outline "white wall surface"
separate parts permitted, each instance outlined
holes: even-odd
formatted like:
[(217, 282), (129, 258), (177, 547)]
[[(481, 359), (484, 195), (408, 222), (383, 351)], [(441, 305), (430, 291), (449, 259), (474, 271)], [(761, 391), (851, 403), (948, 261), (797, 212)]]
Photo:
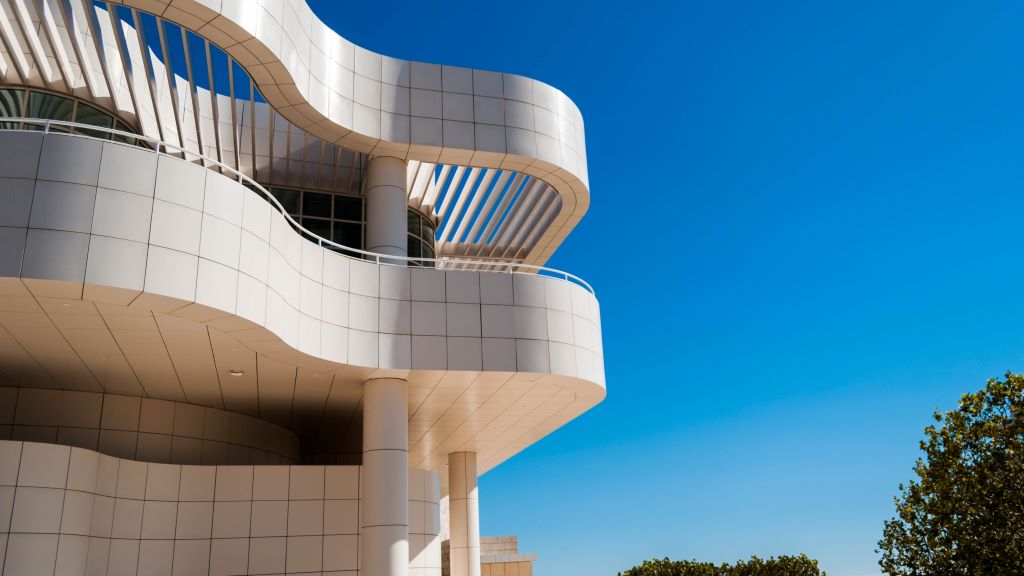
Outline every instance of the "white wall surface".
[(192, 163), (131, 146), (67, 135), (3, 131), (0, 135), (0, 183), (0, 276), (62, 281), (54, 287), (60, 297), (100, 299), (211, 320), (235, 316), (246, 320), (242, 328), (264, 328), (280, 340), (276, 344), (252, 329), (250, 345), (262, 352), (298, 352), (334, 363), (370, 368), (465, 371), (533, 372), (566, 376), (604, 392), (604, 376), (598, 303), (592, 294), (571, 282), (532, 275), (393, 267), (345, 257), (302, 239), (262, 197), (237, 182)]
[[(88, 450), (57, 445), (0, 441), (0, 562), (3, 576), (127, 575), (325, 574), (354, 576), (358, 574), (360, 466), (197, 466), (144, 463), (102, 455)], [(411, 469), (409, 478), (410, 576), (440, 576), (441, 567), (438, 502), (440, 493), (437, 474)]]
[(584, 124), (578, 108), (564, 93), (542, 82), (512, 74), (395, 59), (354, 45), (323, 24), (303, 0), (258, 0), (251, 2), (232, 2), (217, 0), (154, 0), (145, 6), (166, 18), (192, 28), (237, 58), (260, 86), (269, 103), (286, 103), (276, 107), (301, 109), (306, 116), (300, 126), (325, 120), (339, 128), (351, 131), (350, 143), (369, 143), (388, 151), (415, 151), (437, 155), (481, 156), (526, 165), (543, 163), (549, 172), (561, 172), (587, 186)]
[(322, 23), (303, 0), (256, 0), (244, 2), (224, 0), (148, 0), (144, 2), (128, 2), (197, 31), (232, 55), (251, 75), (268, 102), (292, 123), (319, 137), (362, 152), (395, 155), (414, 160), (507, 169), (535, 176), (552, 185), (562, 198), (562, 209), (527, 259), (532, 263), (544, 263), (588, 210), (590, 199), (583, 118), (578, 108), (564, 93), (542, 82), (512, 74), (396, 59), (355, 46)]
[(131, 396), (67, 390), (0, 387), (0, 439), (52, 443), (89, 449), (120, 458), (159, 463), (223, 465), (230, 464), (293, 464), (299, 461), (299, 440), (290, 430), (252, 416), (187, 403)]

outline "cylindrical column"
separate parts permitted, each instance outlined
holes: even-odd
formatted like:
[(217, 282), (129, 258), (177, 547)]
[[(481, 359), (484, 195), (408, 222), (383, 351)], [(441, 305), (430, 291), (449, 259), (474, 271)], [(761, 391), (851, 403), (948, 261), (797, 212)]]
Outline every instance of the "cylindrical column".
[(364, 385), (363, 420), (361, 546), (362, 572), (363, 576), (407, 576), (409, 559), (408, 494), (408, 401), (407, 382), (397, 379), (386, 378), (369, 380)]
[(480, 556), (479, 507), (477, 481), (476, 453), (470, 452), (449, 453), (448, 477), (449, 485), (449, 512), (450, 558), (451, 576), (481, 576)]
[(370, 158), (367, 169), (366, 182), (366, 227), (365, 234), (367, 251), (391, 255), (407, 256), (407, 197), (407, 165), (405, 161), (396, 157), (376, 156)]

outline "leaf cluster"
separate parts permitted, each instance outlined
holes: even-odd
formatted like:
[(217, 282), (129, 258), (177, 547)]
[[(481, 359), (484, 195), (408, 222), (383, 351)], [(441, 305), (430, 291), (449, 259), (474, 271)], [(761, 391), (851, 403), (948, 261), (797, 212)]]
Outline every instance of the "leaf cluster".
[(640, 565), (619, 573), (619, 576), (827, 576), (819, 569), (817, 561), (802, 554), (798, 556), (782, 556), (763, 559), (754, 556), (748, 561), (741, 560), (733, 564), (724, 563), (719, 565), (692, 560), (674, 561), (667, 558), (647, 560)]
[(899, 487), (901, 494), (895, 497), (896, 516), (885, 523), (879, 546), (881, 554), (880, 565), (886, 573), (895, 576), (1024, 574), (1024, 375), (1007, 373), (1003, 379), (991, 379), (982, 391), (963, 395), (956, 410), (934, 413), (935, 423), (925, 429), (926, 438), (919, 445), (925, 456), (918, 459), (914, 468), (917, 479)]

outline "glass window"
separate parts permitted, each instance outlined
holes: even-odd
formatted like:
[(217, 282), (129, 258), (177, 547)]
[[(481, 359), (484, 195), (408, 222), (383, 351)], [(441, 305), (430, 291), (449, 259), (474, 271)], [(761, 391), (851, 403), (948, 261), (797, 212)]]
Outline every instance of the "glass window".
[[(25, 92), (22, 90), (2, 89), (0, 92), (0, 116), (5, 117), (19, 117), (23, 115), (22, 113)], [(17, 128), (17, 123), (1, 123), (0, 128), (8, 129)]]
[(319, 237), (327, 239), (331, 239), (331, 221), (329, 220), (312, 218), (305, 217), (307, 218), (302, 218), (302, 225), (305, 229)]
[(408, 224), (408, 242), (407, 244), (408, 256), (414, 258), (434, 258), (434, 253), (433, 249), (434, 243), (434, 228), (427, 217), (415, 210), (409, 209), (407, 214)]
[(334, 199), (334, 218), (339, 220), (362, 221), (363, 217), (363, 199), (358, 197), (340, 195), (336, 195)]
[(299, 214), (299, 208), (300, 192), (295, 190), (276, 188), (271, 188), (270, 191), (273, 196), (281, 203), (287, 213), (294, 215)]
[(318, 191), (272, 187), (268, 190), (281, 204), (287, 213), (300, 220), (302, 226), (311, 234), (350, 247), (359, 249), (363, 248), (363, 197), (344, 195)]
[(113, 119), (105, 113), (87, 104), (79, 102), (75, 115), (75, 122), (97, 126), (106, 127), (111, 127)]
[(342, 222), (335, 222), (333, 226), (334, 230), (333, 241), (343, 245), (355, 248), (362, 249), (363, 245), (362, 238), (362, 224)]
[[(76, 111), (75, 118), (75, 122), (108, 128), (112, 126), (113, 120), (109, 115), (89, 105), (79, 102)], [(84, 129), (76, 129), (76, 131), (87, 135), (99, 138), (107, 138), (111, 135), (106, 132)]]
[(409, 235), (418, 236), (420, 235), (420, 223), (421, 217), (415, 211), (409, 210), (407, 213), (407, 232)]
[(306, 216), (313, 216), (327, 218), (331, 218), (331, 202), (332, 196), (329, 194), (305, 191), (303, 195), (302, 214)]
[(18, 117), (22, 115), (22, 109), (24, 98), (24, 90), (1, 89), (0, 92), (0, 116), (9, 117)]
[[(72, 115), (74, 102), (67, 98), (51, 94), (36, 92), (29, 92), (28, 107), (26, 115), (32, 118), (38, 118), (68, 121), (72, 121)], [(42, 130), (41, 126), (32, 127), (32, 129)], [(51, 127), (51, 130), (56, 130), (58, 127)]]
[[(132, 127), (116, 119), (110, 114), (92, 105), (76, 99), (32, 90), (4, 88), (0, 90), (0, 117), (25, 117), (66, 121), (92, 125), (107, 128), (113, 127), (126, 132), (136, 133)], [(80, 133), (99, 138), (111, 138), (110, 133), (98, 130), (74, 129), (69, 127), (51, 126), (52, 131)], [(127, 137), (113, 137), (114, 141), (136, 144), (136, 139)], [(22, 128), (30, 130), (43, 130), (43, 125), (24, 124)], [(20, 128), (16, 123), (0, 123), (0, 128)]]
[[(113, 135), (112, 140), (119, 142), (135, 145), (137, 141), (136, 139), (119, 135)], [(115, 129), (126, 132), (135, 132), (131, 127), (127, 125), (120, 121), (115, 121)]]
[[(420, 249), (420, 254), (417, 256), (424, 258), (434, 258), (435, 254), (432, 248), (432, 243), (421, 242), (419, 243)], [(434, 268), (434, 263), (432, 262), (420, 262), (416, 264), (423, 267), (427, 267)]]

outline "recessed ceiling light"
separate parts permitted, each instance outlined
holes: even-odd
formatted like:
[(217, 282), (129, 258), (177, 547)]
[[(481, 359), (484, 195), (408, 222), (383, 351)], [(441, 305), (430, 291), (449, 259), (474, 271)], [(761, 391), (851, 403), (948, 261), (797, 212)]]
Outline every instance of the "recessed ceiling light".
[(231, 369), (230, 371), (230, 375), (236, 377), (242, 376), (244, 374), (242, 370), (238, 369)]

